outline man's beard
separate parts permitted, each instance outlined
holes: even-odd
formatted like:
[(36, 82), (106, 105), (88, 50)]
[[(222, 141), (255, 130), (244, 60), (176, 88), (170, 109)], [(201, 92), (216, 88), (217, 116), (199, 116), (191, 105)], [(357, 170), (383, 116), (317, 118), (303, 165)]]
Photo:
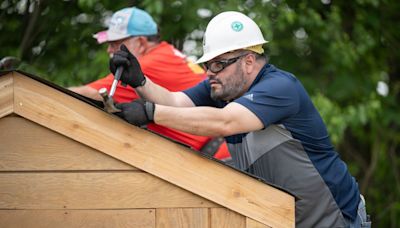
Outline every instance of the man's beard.
[(218, 90), (211, 88), (211, 93), (210, 95), (213, 100), (219, 100), (230, 101), (239, 97), (240, 95), (244, 93), (243, 89), (246, 84), (246, 78), (245, 80), (243, 69), (242, 71), (239, 64), (236, 69), (236, 73), (233, 74), (226, 77), (226, 81), (222, 85), (221, 81), (217, 79), (217, 80), (221, 86)]

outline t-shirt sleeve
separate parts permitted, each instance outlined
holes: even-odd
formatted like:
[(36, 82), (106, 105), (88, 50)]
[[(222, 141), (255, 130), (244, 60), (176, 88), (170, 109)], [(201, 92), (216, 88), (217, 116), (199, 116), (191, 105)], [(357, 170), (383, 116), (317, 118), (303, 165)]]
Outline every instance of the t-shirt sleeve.
[[(125, 102), (130, 102), (138, 98), (139, 98), (134, 89), (128, 85), (124, 86), (121, 83), (121, 81), (119, 81), (113, 97), (114, 101), (118, 103)], [(88, 84), (86, 85), (97, 90), (101, 89), (102, 88), (106, 88), (108, 92), (109, 91), (110, 91), (114, 78), (113, 74), (110, 74), (105, 77), (95, 81)]]
[(183, 91), (192, 101), (196, 106), (213, 106), (214, 102), (211, 98), (210, 95), (210, 87), (207, 79), (201, 82), (197, 85), (193, 87)]
[(299, 108), (299, 96), (296, 87), (297, 80), (284, 77), (273, 77), (261, 81), (242, 96), (234, 101), (244, 106), (254, 113), (263, 123), (265, 128), (266, 127), (272, 124), (280, 124), (280, 121), (298, 112)]
[(106, 87), (108, 91), (109, 90), (111, 86), (114, 79), (114, 76), (111, 74), (110, 74), (105, 77), (92, 82), (86, 85), (88, 86), (97, 90), (98, 90), (104, 87), (105, 89)]

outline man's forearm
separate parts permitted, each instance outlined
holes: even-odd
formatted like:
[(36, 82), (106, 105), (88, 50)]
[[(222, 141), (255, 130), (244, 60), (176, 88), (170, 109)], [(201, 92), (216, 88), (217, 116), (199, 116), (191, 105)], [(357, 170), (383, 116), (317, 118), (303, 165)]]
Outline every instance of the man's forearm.
[(95, 100), (102, 101), (102, 98), (96, 89), (93, 88), (88, 86), (79, 86), (77, 87), (69, 87), (68, 89), (74, 92), (90, 98)]
[(135, 88), (139, 95), (146, 100), (153, 102), (157, 104), (165, 105), (169, 106), (182, 107), (194, 106), (193, 102), (185, 95), (181, 92), (172, 92), (167, 90), (167, 89), (160, 86), (151, 81), (148, 77), (146, 81), (145, 85), (140, 87)]
[(210, 136), (224, 136), (228, 134), (227, 129), (228, 123), (224, 117), (221, 109), (209, 107), (172, 107), (160, 105), (156, 105), (155, 109), (154, 118), (154, 122), (161, 125), (179, 130), (188, 133), (197, 135)]

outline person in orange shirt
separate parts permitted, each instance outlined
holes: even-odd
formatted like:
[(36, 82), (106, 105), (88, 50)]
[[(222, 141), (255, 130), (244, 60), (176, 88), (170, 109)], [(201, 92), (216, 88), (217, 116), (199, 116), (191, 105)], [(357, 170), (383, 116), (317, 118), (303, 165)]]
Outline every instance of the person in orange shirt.
[[(113, 14), (108, 30), (100, 32), (94, 35), (99, 43), (108, 43), (107, 52), (112, 56), (120, 47), (123, 43), (137, 58), (141, 65), (143, 73), (154, 82), (171, 91), (181, 91), (196, 85), (205, 79), (205, 71), (198, 65), (188, 61), (185, 55), (183, 54), (172, 45), (164, 41), (160, 41), (157, 26), (152, 17), (146, 12), (135, 7), (121, 9)], [(230, 157), (226, 144), (222, 139), (213, 139), (208, 137), (193, 135), (165, 127), (153, 123), (146, 126), (149, 130), (186, 145), (196, 150), (205, 152), (220, 160), (229, 161)], [(101, 101), (102, 99), (98, 92), (99, 89), (106, 88), (109, 92), (114, 78), (111, 73), (105, 77), (86, 85), (68, 88), (75, 92), (90, 98)], [(132, 87), (128, 86), (123, 86), (119, 83), (113, 98), (116, 103), (130, 102), (136, 99), (140, 98)]]

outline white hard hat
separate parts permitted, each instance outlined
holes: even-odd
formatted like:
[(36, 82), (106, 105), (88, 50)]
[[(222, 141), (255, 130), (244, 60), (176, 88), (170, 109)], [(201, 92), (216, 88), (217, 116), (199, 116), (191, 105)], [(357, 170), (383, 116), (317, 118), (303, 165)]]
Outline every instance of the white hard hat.
[(216, 15), (209, 23), (206, 29), (203, 39), (203, 56), (196, 62), (199, 63), (206, 62), (224, 53), (240, 49), (244, 49), (252, 46), (261, 45), (268, 42), (264, 38), (258, 25), (251, 19), (247, 16), (239, 12), (232, 11), (228, 11)]

